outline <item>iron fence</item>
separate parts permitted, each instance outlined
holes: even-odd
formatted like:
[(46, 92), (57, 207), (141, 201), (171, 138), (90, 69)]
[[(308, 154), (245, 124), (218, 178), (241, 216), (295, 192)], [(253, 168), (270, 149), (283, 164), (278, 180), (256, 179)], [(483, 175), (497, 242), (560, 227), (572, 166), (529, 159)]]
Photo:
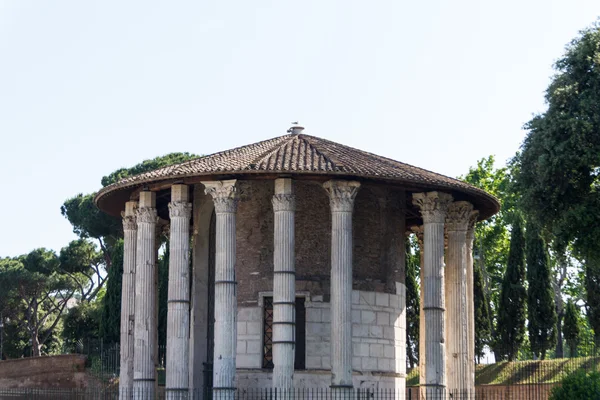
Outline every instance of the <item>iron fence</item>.
[[(126, 392), (111, 388), (77, 389), (0, 389), (0, 399), (69, 400), (185, 400), (476, 400), (548, 400), (551, 391), (538, 387), (515, 391), (500, 390), (492, 392), (478, 389), (472, 392), (468, 391), (451, 391), (435, 388), (428, 388), (421, 391), (417, 388), (408, 388), (404, 390), (394, 389), (351, 389), (309, 388), (289, 390), (261, 389), (242, 389), (227, 391), (214, 391), (210, 389), (168, 392), (160, 389), (149, 391), (143, 391), (139, 390)], [(590, 394), (589, 399), (600, 399), (600, 392)]]
[[(415, 400), (419, 399), (418, 394), (410, 390), (385, 389), (307, 388), (288, 390), (264, 389), (246, 389), (214, 391), (210, 389), (168, 392), (163, 390), (149, 390), (120, 391), (116, 389), (105, 388), (85, 389), (21, 389), (0, 389), (0, 399), (24, 399), (47, 400), (61, 399), (68, 400), (120, 400), (124, 399), (139, 400)], [(425, 394), (428, 400), (462, 400), (481, 399), (476, 394), (464, 392), (450, 392), (429, 388)], [(508, 400), (508, 397), (495, 397), (494, 400)]]

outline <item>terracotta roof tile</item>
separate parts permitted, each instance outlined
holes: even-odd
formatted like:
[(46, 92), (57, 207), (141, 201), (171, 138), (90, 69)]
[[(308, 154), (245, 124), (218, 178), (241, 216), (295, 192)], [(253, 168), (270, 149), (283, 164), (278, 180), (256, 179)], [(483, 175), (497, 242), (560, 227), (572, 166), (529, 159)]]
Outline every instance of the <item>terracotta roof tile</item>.
[(496, 203), (493, 208), (498, 208), (498, 201), (483, 191), (461, 181), (387, 158), (317, 137), (304, 134), (289, 134), (283, 136), (197, 158), (183, 163), (165, 167), (156, 170), (126, 178), (101, 190), (96, 197), (96, 203), (103, 197), (114, 191), (136, 186), (154, 181), (215, 174), (266, 173), (325, 174), (340, 175), (398, 181), (420, 185), (432, 185), (453, 190), (464, 191), (481, 198), (485, 198), (488, 204)]

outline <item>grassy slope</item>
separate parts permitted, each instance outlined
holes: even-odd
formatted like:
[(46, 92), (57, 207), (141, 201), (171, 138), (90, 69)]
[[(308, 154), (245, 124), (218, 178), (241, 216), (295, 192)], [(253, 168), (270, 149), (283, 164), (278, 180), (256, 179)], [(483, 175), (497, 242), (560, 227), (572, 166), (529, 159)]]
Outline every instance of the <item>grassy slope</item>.
[[(563, 377), (569, 373), (579, 369), (584, 369), (588, 371), (595, 370), (600, 370), (600, 357), (579, 357), (581, 358), (547, 360), (541, 361), (530, 361), (502, 362), (493, 364), (477, 365), (476, 372), (476, 384), (480, 385), (493, 384), (509, 385), (516, 384), (539, 383), (551, 383), (560, 381)], [(408, 372), (406, 386), (418, 386), (418, 372), (416, 368)]]

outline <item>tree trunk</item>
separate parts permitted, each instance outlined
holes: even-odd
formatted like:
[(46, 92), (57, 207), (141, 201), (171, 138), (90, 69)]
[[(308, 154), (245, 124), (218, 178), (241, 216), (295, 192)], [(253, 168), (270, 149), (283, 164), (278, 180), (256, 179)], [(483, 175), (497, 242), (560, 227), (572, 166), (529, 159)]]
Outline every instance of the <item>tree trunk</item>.
[(37, 357), (41, 356), (41, 345), (39, 342), (37, 329), (36, 329), (32, 332), (31, 337), (31, 347), (32, 355), (33, 357)]
[(564, 358), (563, 339), (562, 331), (562, 327), (563, 313), (557, 313), (557, 339), (556, 346), (555, 350), (556, 358)]
[(562, 296), (562, 291), (567, 274), (567, 257), (564, 250), (558, 250), (556, 255), (557, 263), (557, 271), (555, 271), (553, 284), (555, 305), (557, 317), (557, 340), (555, 350), (556, 358), (563, 358), (564, 354), (562, 330), (562, 321), (565, 313), (563, 297)]

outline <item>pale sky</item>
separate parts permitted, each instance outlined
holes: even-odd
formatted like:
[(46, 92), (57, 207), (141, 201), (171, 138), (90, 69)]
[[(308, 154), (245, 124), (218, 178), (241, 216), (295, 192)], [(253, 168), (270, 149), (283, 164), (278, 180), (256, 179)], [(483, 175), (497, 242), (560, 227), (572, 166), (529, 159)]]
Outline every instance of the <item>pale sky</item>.
[(1, 212), (0, 257), (20, 255), (40, 246), (58, 250), (75, 237), (68, 221), (59, 214), (62, 202), (73, 195), (99, 190), (102, 175), (175, 150), (207, 154), (285, 134), (293, 120), (307, 127), (305, 132), (454, 177), (463, 174), (479, 159), (494, 153), (501, 164), (516, 152), (525, 134), (521, 129), (534, 113), (544, 111), (543, 95), (552, 73), (551, 65), (563, 52), (564, 46), (600, 15), (600, 0), (422, 1), (386, 0), (222, 1), (54, 1), (0, 0), (0, 208)]

